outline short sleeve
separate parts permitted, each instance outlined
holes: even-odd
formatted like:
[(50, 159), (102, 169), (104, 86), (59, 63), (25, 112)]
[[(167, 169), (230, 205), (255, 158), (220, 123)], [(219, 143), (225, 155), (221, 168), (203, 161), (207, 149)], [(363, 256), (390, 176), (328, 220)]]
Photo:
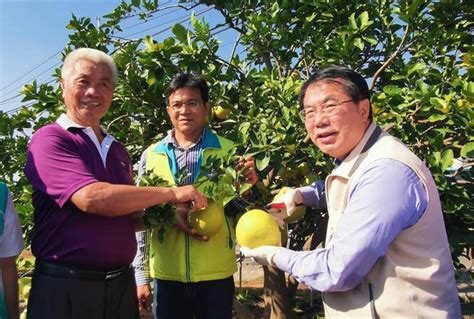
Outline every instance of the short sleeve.
[(57, 203), (61, 207), (65, 204), (76, 191), (87, 185), (97, 181), (86, 161), (84, 153), (78, 142), (68, 135), (73, 134), (57, 126), (50, 126), (39, 130), (33, 136), (28, 149), (27, 162), (25, 168), (25, 172), (26, 176), (34, 188), (46, 194)]
[(20, 254), (23, 248), (23, 241), (21, 229), (18, 217), (16, 211), (14, 207), (12, 198), (11, 193), (8, 193), (8, 197), (6, 209), (4, 217), (4, 231), (0, 238), (0, 258), (4, 258), (9, 257), (16, 256)]

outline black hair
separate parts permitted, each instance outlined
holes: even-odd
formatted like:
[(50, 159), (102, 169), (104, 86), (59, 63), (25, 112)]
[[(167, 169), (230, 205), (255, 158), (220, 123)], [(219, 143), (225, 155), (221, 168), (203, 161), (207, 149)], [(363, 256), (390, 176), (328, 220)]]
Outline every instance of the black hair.
[(358, 73), (348, 67), (335, 65), (332, 65), (321, 69), (310, 77), (303, 85), (299, 94), (299, 104), (302, 109), (307, 88), (312, 84), (323, 81), (339, 83), (347, 95), (351, 97), (355, 103), (365, 99), (369, 100), (370, 111), (369, 112), (369, 120), (372, 121), (373, 116), (370, 101), (370, 92), (367, 84), (364, 78)]
[(169, 96), (174, 92), (179, 89), (184, 88), (188, 88), (197, 89), (201, 92), (201, 97), (204, 103), (208, 102), (209, 98), (209, 87), (206, 81), (199, 75), (192, 73), (179, 73), (172, 79), (167, 88), (165, 92), (165, 96), (166, 104), (170, 103), (169, 102)]

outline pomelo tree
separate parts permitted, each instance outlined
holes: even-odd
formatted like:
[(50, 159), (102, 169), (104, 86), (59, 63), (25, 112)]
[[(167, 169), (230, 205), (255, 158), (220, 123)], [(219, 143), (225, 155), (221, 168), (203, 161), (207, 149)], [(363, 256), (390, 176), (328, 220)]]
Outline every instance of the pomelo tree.
[[(166, 114), (163, 93), (168, 82), (179, 70), (202, 73), (210, 84), (212, 104), (230, 111), (225, 117), (211, 119), (211, 127), (221, 134), (237, 142), (240, 154), (254, 155), (262, 181), (258, 186), (260, 196), (258, 205), (265, 203), (283, 186), (299, 186), (323, 177), (334, 167), (331, 159), (322, 154), (308, 141), (302, 120), (299, 116), (297, 96), (300, 86), (316, 69), (329, 64), (342, 64), (350, 66), (365, 76), (370, 83), (375, 120), (407, 145), (426, 162), (433, 174), (440, 192), (447, 229), (455, 261), (474, 244), (471, 164), (474, 152), (472, 104), (474, 100), (472, 29), (473, 9), (468, 1), (389, 1), (379, 0), (362, 2), (310, 0), (301, 1), (237, 0), (228, 1), (220, 0), (197, 1), (190, 3), (210, 5), (224, 17), (226, 26), (237, 31), (243, 53), (233, 53), (231, 59), (225, 60), (217, 54), (221, 44), (212, 33), (212, 26), (196, 15), (190, 15), (190, 27), (179, 24), (172, 26), (173, 35), (164, 39), (149, 35), (139, 39), (125, 39), (116, 36), (129, 16), (136, 15), (142, 20), (150, 19), (160, 7), (157, 0), (132, 0), (120, 3), (114, 11), (103, 17), (101, 26), (97, 27), (89, 18), (73, 17), (67, 28), (71, 30), (70, 42), (65, 45), (64, 54), (77, 47), (94, 47), (112, 54), (119, 68), (119, 78), (113, 105), (103, 122), (108, 130), (127, 147), (134, 161), (147, 146), (164, 136), (170, 127)], [(0, 164), (2, 176), (12, 188), (27, 239), (31, 229), (31, 190), (22, 173), (28, 140), (32, 130), (52, 121), (64, 111), (58, 86), (34, 82), (21, 89), (26, 107), (14, 114), (0, 113), (2, 152)], [(270, 284), (279, 286), (273, 300), (268, 301), (268, 311), (283, 317), (291, 317), (290, 297), (295, 293), (296, 283), (290, 278), (287, 283), (283, 274), (275, 271)], [(303, 221), (291, 225), (290, 247), (300, 249), (325, 212), (307, 212)], [(462, 167), (452, 169), (455, 158), (462, 161)]]

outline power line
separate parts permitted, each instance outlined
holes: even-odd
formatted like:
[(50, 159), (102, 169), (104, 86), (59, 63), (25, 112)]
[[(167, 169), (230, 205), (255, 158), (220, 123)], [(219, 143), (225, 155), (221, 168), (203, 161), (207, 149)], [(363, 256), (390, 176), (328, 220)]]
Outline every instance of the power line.
[[(155, 10), (150, 12), (150, 14), (167, 9), (171, 7), (182, 6), (182, 5), (177, 4), (179, 5), (173, 5), (163, 8), (158, 8)], [(125, 20), (134, 17), (138, 15), (140, 15), (141, 11), (140, 13), (131, 14), (128, 16), (123, 17), (122, 20)], [(173, 2), (172, 0), (169, 1), (161, 4), (162, 5), (166, 5)]]
[(63, 50), (64, 49), (60, 49), (60, 50), (52, 55), (42, 62), (37, 66), (26, 73), (8, 84), (4, 87), (0, 89), (0, 90), (4, 90), (8, 87), (17, 82), (21, 79), (40, 67), (53, 58)]
[(18, 107), (5, 112), (4, 113), (6, 114), (10, 114), (18, 112), (20, 110), (25, 107), (27, 108), (31, 107), (34, 103), (31, 103), (31, 104), (23, 106)]
[[(195, 16), (198, 16), (207, 12), (213, 9), (213, 6), (195, 14)], [(172, 27), (172, 26), (158, 32), (151, 35), (152, 37), (165, 32), (171, 29)], [(176, 23), (182, 23), (187, 21), (191, 18), (187, 18), (178, 22)]]
[[(22, 93), (18, 93), (17, 95), (10, 97), (1, 101), (0, 100), (0, 105), (8, 104), (10, 103), (4, 103), (6, 102), (14, 99), (22, 95)], [(56, 80), (55, 78), (52, 79), (46, 82), (39, 84), (48, 84)], [(37, 76), (39, 76), (49, 70), (50, 69), (46, 70), (40, 74)], [(9, 93), (13, 92), (14, 91), (10, 91)], [(51, 66), (50, 70), (52, 68)]]
[[(180, 17), (172, 19), (172, 20), (161, 23), (145, 29), (123, 36), (126, 37), (126, 38), (129, 37), (148, 31), (152, 29), (154, 29), (161, 26), (166, 25), (173, 22), (178, 20), (184, 17), (185, 16), (180, 16)], [(190, 18), (186, 18), (186, 20), (188, 19)]]
[[(159, 24), (153, 26), (139, 31), (133, 33), (128, 35), (122, 36), (125, 38), (133, 36), (153, 29), (159, 27), (175, 22), (180, 23), (184, 22), (190, 19), (186, 14), (185, 16), (181, 16)], [(196, 16), (204, 13), (212, 9), (214, 7), (210, 7), (196, 14)], [(162, 31), (164, 30), (152, 35), (153, 36), (161, 33), (165, 31)], [(189, 7), (191, 8), (186, 8), (186, 10), (190, 10), (194, 7)], [(176, 22), (180, 19), (182, 19), (184, 18), (185, 19), (178, 22)], [(170, 27), (165, 30), (166, 31), (170, 29), (172, 28)]]
[[(19, 86), (18, 86), (4, 94), (4, 96), (17, 91), (18, 90), (23, 86), (29, 83), (30, 83), (40, 76), (52, 69), (59, 65), (62, 62), (58, 62), (51, 66), (47, 69), (38, 74), (25, 83)], [(8, 99), (0, 101), (0, 105), (1, 104), (7, 100), (12, 98), (8, 98)]]
[[(140, 25), (142, 25), (151, 21), (155, 20), (159, 18), (162, 18), (166, 16), (176, 12), (180, 10), (180, 8), (176, 8), (176, 9), (161, 15), (158, 15), (146, 20), (124, 28), (123, 27), (122, 31), (128, 30)], [(193, 5), (193, 7), (186, 8), (184, 9), (188, 10), (194, 7)], [(164, 10), (171, 7), (165, 7), (167, 8), (162, 8), (162, 10)], [(181, 8), (183, 8), (182, 6)]]
[[(172, 23), (176, 21), (181, 18), (185, 18), (176, 23), (182, 23), (191, 19), (188, 17), (180, 17), (171, 20), (167, 22), (133, 33), (124, 37), (129, 37), (158, 27), (167, 24)], [(62, 51), (62, 49), (56, 53), (43, 62), (39, 65), (5, 87), (5, 88), (16, 82), (20, 79), (37, 69), (55, 56)], [(129, 27), (124, 29), (125, 30), (129, 29), (136, 26), (156, 19), (159, 17), (163, 17), (177, 11), (178, 10), (174, 10), (166, 14), (155, 17), (149, 20)], [(196, 13), (195, 16), (199, 16), (213, 9), (214, 5)], [(5, 104), (11, 104), (9, 103), (4, 103), (18, 97), (22, 94), (18, 94), (15, 96), (11, 97), (4, 100), (0, 101), (0, 105)], [(15, 112), (19, 110), (23, 107), (29, 107), (36, 103), (31, 103), (31, 104), (24, 106), (19, 107), (15, 109), (6, 112), (7, 114)], [(171, 26), (150, 35), (155, 36), (171, 29), (173, 27)], [(62, 62), (58, 62), (38, 75), (39, 76), (43, 74)], [(212, 36), (225, 31), (231, 27), (227, 27), (210, 35)], [(178, 5), (188, 11), (199, 5), (192, 6), (188, 8)], [(47, 84), (55, 80), (54, 78), (49, 81), (42, 84)], [(14, 91), (8, 91), (7, 95), (8, 94)], [(29, 81), (30, 83), (34, 78)], [(162, 8), (163, 10), (168, 8)], [(160, 10), (156, 10), (156, 12)]]

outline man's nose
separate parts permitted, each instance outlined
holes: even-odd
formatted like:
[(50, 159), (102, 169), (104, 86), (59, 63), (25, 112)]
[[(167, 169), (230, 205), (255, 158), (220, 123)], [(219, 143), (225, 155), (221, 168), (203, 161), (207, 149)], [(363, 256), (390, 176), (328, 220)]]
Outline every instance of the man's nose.
[(319, 112), (316, 112), (312, 120), (313, 120), (313, 122), (312, 124), (316, 127), (323, 127), (327, 125), (328, 125), (328, 119), (329, 117), (323, 112), (317, 111)]
[(92, 85), (88, 87), (85, 93), (87, 94), (85, 95), (96, 95), (97, 93), (98, 92), (96, 87)]

